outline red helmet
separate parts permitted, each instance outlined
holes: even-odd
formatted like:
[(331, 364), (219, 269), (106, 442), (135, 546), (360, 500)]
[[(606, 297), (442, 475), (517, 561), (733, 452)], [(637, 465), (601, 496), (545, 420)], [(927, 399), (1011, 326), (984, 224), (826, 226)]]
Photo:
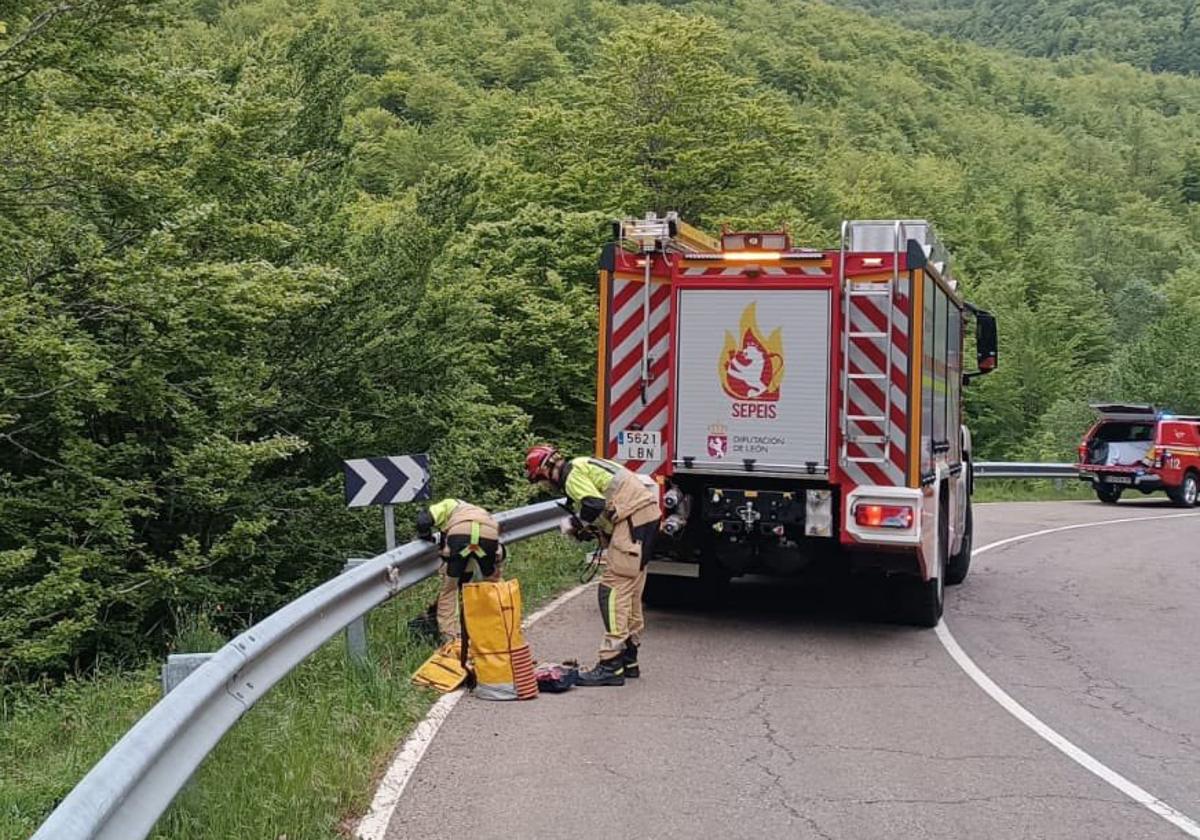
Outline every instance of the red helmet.
[(557, 449), (549, 444), (537, 444), (527, 450), (525, 461), (527, 479), (531, 482), (535, 482), (547, 476), (543, 474), (543, 470), (558, 453)]

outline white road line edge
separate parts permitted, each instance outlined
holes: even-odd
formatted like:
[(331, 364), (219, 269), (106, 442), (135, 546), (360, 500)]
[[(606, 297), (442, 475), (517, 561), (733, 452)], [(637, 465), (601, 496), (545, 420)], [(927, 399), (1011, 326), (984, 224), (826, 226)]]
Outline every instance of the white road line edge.
[[(1039, 736), (1075, 762), (1131, 799), (1172, 824), (1191, 837), (1200, 839), (1200, 823), (1185, 815), (1093, 757), (1054, 730), (1030, 712), (988, 677), (963, 650), (954, 638), (945, 622), (941, 620), (935, 630), (938, 638), (950, 656), (977, 685), (1003, 708)], [(973, 550), (972, 557), (1007, 545), (1041, 536), (1085, 528), (1127, 523), (1196, 516), (1193, 512), (1160, 516), (1136, 517), (1077, 524), (1041, 530), (997, 541)]]
[[(465, 692), (459, 689), (440, 698), (406, 738), (380, 782), (367, 814), (360, 820), (355, 836), (361, 840), (384, 840), (385, 834), (406, 788), (429, 746), (444, 722)], [(590, 587), (592, 583), (585, 583), (563, 594), (529, 616), (523, 624), (528, 627), (565, 604)]]

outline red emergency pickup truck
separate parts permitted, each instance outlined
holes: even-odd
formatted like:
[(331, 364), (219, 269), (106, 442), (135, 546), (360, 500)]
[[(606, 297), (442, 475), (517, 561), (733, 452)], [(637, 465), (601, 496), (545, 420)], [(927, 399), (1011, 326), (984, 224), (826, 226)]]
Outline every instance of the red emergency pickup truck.
[(1092, 484), (1099, 500), (1112, 505), (1119, 500), (1124, 490), (1137, 490), (1144, 494), (1163, 489), (1177, 505), (1188, 507), (1196, 505), (1200, 487), (1200, 417), (1176, 416), (1145, 405), (1098, 404), (1091, 406), (1101, 415), (1079, 446), (1078, 478)]

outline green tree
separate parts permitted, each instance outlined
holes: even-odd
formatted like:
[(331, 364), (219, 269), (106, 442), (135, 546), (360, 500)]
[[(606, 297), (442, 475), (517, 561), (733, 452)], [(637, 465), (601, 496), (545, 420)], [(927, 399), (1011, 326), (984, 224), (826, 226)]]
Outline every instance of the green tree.
[[(1142, 398), (1194, 409), (1187, 365), (1199, 298), (1200, 80), (1139, 71), (1098, 57), (1185, 68), (1195, 26), (1193, 0), (1080, 4), (1005, 0), (860, 0), (860, 4), (959, 40), (940, 40), (855, 12), (797, 0), (647, 3), (612, 0), (423, 0), (419, 3), (252, 0), (236, 3), (11, 0), (0, 36), (0, 674), (31, 678), (162, 652), (179, 617), (214, 610), (217, 629), (230, 632), (336, 571), (345, 556), (379, 547), (376, 517), (344, 510), (339, 464), (344, 457), (423, 450), (434, 455), (436, 489), (504, 507), (528, 496), (519, 474), (521, 446), (539, 436), (587, 449), (593, 425), (597, 254), (610, 218), (673, 209), (706, 228), (788, 226), (798, 244), (833, 247), (843, 218), (930, 217), (951, 249), (963, 292), (1000, 316), (1001, 368), (966, 391), (979, 454), (993, 458), (1068, 457), (1092, 398)], [(1024, 59), (971, 46), (969, 36), (1039, 55), (1074, 52), (1059, 62)]]

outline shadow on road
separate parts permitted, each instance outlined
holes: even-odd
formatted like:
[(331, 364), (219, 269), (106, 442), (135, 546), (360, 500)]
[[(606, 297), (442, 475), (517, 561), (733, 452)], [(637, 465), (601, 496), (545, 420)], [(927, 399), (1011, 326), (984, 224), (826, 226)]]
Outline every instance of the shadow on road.
[(709, 622), (736, 624), (742, 627), (820, 629), (824, 633), (861, 633), (866, 626), (892, 626), (898, 631), (909, 629), (897, 622), (894, 590), (882, 577), (875, 575), (812, 575), (780, 579), (750, 576), (734, 580), (724, 595), (714, 604), (690, 604), (652, 607), (655, 613), (678, 618), (701, 618)]
[(1189, 509), (1178, 506), (1168, 498), (1162, 498), (1146, 497), (1144, 498), (1137, 498), (1123, 499), (1114, 505), (1108, 505), (1097, 501), (1092, 503), (1096, 506), (1107, 508), (1117, 511), (1123, 508), (1152, 509), (1159, 510), (1176, 510), (1184, 513)]

